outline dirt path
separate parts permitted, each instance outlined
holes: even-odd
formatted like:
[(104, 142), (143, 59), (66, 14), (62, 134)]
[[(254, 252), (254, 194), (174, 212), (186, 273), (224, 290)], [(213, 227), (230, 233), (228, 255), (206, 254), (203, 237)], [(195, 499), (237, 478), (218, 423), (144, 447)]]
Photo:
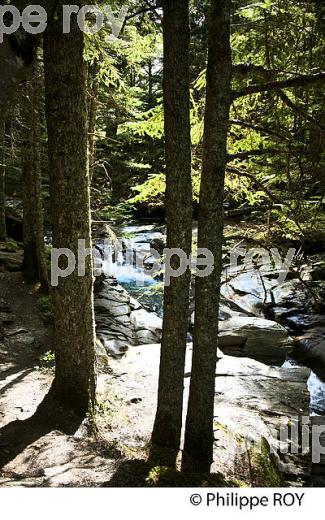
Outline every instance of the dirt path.
[[(40, 356), (54, 347), (51, 328), (45, 327), (37, 307), (38, 291), (24, 282), (21, 273), (1, 272), (0, 278), (0, 487), (17, 486), (112, 486), (143, 485), (147, 470), (144, 463), (146, 456), (145, 446), (149, 437), (154, 407), (148, 407), (143, 395), (142, 383), (129, 377), (125, 380), (126, 366), (118, 361), (110, 362), (110, 367), (98, 374), (98, 397), (99, 405), (96, 420), (100, 432), (96, 436), (90, 430), (87, 421), (80, 423), (67, 413), (65, 428), (49, 419), (48, 402), (44, 399), (50, 388), (53, 377), (52, 371), (38, 369)], [(141, 417), (145, 406), (149, 412), (149, 423)], [(152, 400), (153, 392), (147, 388), (146, 392)]]
[(0, 368), (0, 420), (2, 426), (12, 421), (25, 419), (29, 414), (34, 412), (39, 402), (39, 397), (44, 395), (50, 386), (51, 378), (48, 374), (41, 373), (35, 369), (41, 354), (53, 348), (51, 330), (44, 327), (41, 317), (37, 310), (37, 300), (39, 296), (36, 289), (26, 284), (23, 280), (21, 273), (0, 273)]

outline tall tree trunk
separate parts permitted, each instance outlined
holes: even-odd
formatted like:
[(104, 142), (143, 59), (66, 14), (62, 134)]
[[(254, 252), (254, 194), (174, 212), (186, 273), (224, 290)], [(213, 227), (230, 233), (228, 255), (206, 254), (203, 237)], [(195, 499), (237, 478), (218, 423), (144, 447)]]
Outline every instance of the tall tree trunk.
[(0, 241), (5, 241), (7, 238), (6, 228), (5, 207), (5, 119), (1, 114), (0, 119)]
[[(69, 34), (62, 34), (62, 1), (59, 1), (56, 16), (48, 28), (44, 44), (46, 100), (46, 112), (48, 132), (49, 161), (52, 209), (53, 213), (53, 248), (69, 248), (78, 262), (78, 240), (85, 240), (85, 248), (91, 248), (91, 233), (89, 179), (87, 155), (87, 126), (86, 79), (84, 57), (84, 37), (73, 15), (71, 22), (71, 30)], [(85, 265), (85, 276), (78, 276), (77, 266), (71, 275), (65, 278), (60, 278), (58, 287), (53, 288), (53, 294), (56, 346), (55, 352), (56, 368), (54, 386), (55, 393), (58, 399), (69, 405), (82, 416), (93, 406), (95, 399), (95, 384), (94, 361), (95, 333), (93, 303), (93, 288), (92, 257), (87, 255)], [(66, 263), (61, 262), (61, 268), (66, 267)]]
[(22, 148), (21, 152), (22, 160), (23, 192), (23, 228), (24, 250), (23, 271), (27, 280), (31, 282), (41, 282), (44, 289), (48, 289), (48, 279), (45, 253), (42, 190), (40, 155), (40, 142), (41, 136), (40, 119), (41, 101), (39, 80), (35, 71), (33, 80), (27, 82), (24, 89), (24, 93), (22, 111)]
[[(163, 30), (164, 40), (164, 99), (165, 121), (166, 189), (167, 248), (180, 248), (189, 256), (191, 251), (192, 229), (191, 143), (190, 134), (189, 97), (189, 2), (182, 0), (168, 0), (163, 2), (164, 10)], [(165, 287), (164, 300), (164, 313), (159, 382), (158, 405), (152, 439), (153, 445), (168, 448), (176, 453), (179, 449), (182, 421), (185, 358), (188, 321), (190, 274), (189, 268), (184, 275), (171, 279), (170, 287)], [(172, 257), (172, 268), (176, 270), (179, 266), (178, 257)]]
[(215, 373), (217, 354), (218, 320), (220, 283), (222, 265), (222, 247), (224, 211), (223, 207), (227, 136), (231, 98), (231, 72), (230, 23), (230, 0), (212, 0), (210, 9), (209, 30), (209, 43), (204, 141), (199, 213), (198, 236), (198, 248), (208, 248), (214, 255), (214, 270), (209, 277), (197, 277), (196, 282), (195, 328), (194, 333), (192, 371), (186, 424), (185, 445), (183, 464), (183, 468), (202, 472), (209, 471), (213, 458), (213, 433)]

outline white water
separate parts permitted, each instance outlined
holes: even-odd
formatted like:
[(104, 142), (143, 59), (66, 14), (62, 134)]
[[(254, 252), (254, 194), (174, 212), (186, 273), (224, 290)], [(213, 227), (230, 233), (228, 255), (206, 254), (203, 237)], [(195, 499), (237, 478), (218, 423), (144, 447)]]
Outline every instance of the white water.
[[(152, 310), (161, 315), (162, 307), (162, 293), (150, 295), (150, 288), (156, 286), (158, 282), (149, 275), (145, 273), (145, 270), (138, 268), (132, 261), (132, 254), (131, 258), (125, 257), (122, 252), (121, 255), (113, 266), (113, 270), (112, 274), (117, 278), (118, 282), (126, 288), (129, 292), (135, 296), (139, 296), (139, 290), (141, 286), (140, 282), (143, 282), (142, 289), (149, 289), (147, 301), (147, 305), (151, 306)], [(130, 235), (133, 237), (125, 239), (129, 248), (139, 254), (144, 254), (149, 253), (151, 240), (163, 236), (161, 232), (157, 230), (156, 225), (140, 225), (132, 224), (121, 228), (121, 236)], [(311, 415), (325, 414), (325, 382), (322, 381), (312, 372), (307, 383), (311, 398), (310, 403)], [(248, 292), (247, 298), (254, 296), (258, 299), (264, 298), (263, 288), (259, 286), (259, 281), (250, 276), (245, 282), (243, 289)], [(294, 368), (300, 366), (288, 359), (284, 364), (282, 368)], [(252, 307), (252, 301), (248, 302)]]

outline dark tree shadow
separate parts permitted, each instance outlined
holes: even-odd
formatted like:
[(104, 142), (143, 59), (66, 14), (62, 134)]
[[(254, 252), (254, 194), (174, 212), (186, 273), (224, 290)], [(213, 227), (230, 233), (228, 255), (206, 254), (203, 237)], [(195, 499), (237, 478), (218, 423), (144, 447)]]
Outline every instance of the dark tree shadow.
[(30, 418), (23, 420), (17, 420), (10, 423), (0, 429), (0, 469), (1, 469), (29, 446), (42, 437), (53, 431), (60, 431), (68, 435), (73, 435), (79, 428), (82, 423), (84, 418), (78, 416), (70, 409), (59, 403), (55, 397), (53, 387), (52, 387), (39, 406), (36, 411)]
[(151, 465), (145, 460), (128, 460), (120, 463), (111, 479), (102, 485), (101, 487), (127, 488), (142, 487), (148, 487), (148, 481), (147, 479), (151, 469)]
[(221, 473), (185, 473), (172, 468), (154, 465), (152, 461), (148, 460), (141, 460), (125, 460), (118, 464), (117, 468), (114, 474), (108, 482), (104, 483), (101, 487), (113, 487), (117, 488), (144, 487), (175, 488), (212, 487), (212, 488), (227, 487), (236, 487), (239, 485), (233, 481), (227, 480)]
[[(1, 393), (3, 393), (3, 394), (13, 387), (19, 382), (23, 380), (26, 376), (33, 372), (35, 370), (32, 368), (27, 368), (20, 373), (13, 379), (11, 381), (1, 388)], [(16, 373), (16, 371), (11, 372), (14, 373)]]

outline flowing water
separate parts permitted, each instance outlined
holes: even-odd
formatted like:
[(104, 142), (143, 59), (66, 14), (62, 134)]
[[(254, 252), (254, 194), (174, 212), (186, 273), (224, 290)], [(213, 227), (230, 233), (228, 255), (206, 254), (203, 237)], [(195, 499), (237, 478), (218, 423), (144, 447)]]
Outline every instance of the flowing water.
[[(155, 278), (150, 275), (143, 264), (143, 260), (150, 257), (151, 240), (164, 238), (164, 227), (153, 223), (147, 224), (140, 224), (136, 223), (121, 227), (118, 231), (118, 236), (123, 238), (123, 246), (111, 268), (111, 272), (122, 286), (133, 296), (139, 300), (148, 310), (153, 311), (162, 317), (163, 309), (163, 284), (160, 278)], [(264, 289), (258, 277), (245, 274), (242, 278), (242, 285), (238, 288), (247, 294), (236, 300), (249, 312), (260, 301), (264, 299)], [(308, 388), (311, 395), (311, 415), (325, 414), (325, 382), (322, 381), (312, 372), (308, 382)], [(282, 366), (290, 368), (297, 366), (295, 362), (289, 360)], [(224, 296), (228, 296), (229, 289), (225, 288)], [(192, 230), (196, 233), (196, 224)], [(102, 241), (98, 241), (99, 246)], [(232, 281), (232, 285), (237, 283)]]

